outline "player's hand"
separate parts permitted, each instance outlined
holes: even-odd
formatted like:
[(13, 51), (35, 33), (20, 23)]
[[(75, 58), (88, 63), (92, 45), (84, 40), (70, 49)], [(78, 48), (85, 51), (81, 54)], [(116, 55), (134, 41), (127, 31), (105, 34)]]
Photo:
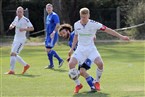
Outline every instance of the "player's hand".
[(129, 41), (130, 40), (128, 36), (122, 36), (121, 39), (123, 40), (125, 40)]
[(70, 49), (68, 53), (68, 55), (70, 58), (73, 52), (73, 49)]
[(12, 30), (14, 27), (15, 26), (11, 24), (9, 27), (9, 30)]
[(27, 29), (25, 28), (20, 28), (19, 30), (20, 32), (27, 31)]
[(55, 34), (55, 31), (53, 31), (50, 35), (51, 38), (53, 38)]

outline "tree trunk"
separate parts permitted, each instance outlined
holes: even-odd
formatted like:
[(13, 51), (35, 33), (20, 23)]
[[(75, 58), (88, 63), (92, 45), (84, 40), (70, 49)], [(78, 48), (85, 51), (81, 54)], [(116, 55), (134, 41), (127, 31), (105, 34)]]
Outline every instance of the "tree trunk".
[[(68, 7), (70, 7), (70, 5), (65, 4), (70, 2), (68, 1), (70, 0), (52, 0), (53, 7), (55, 12), (59, 15), (61, 22), (62, 23), (70, 23), (69, 12)], [(62, 1), (63, 1), (63, 2), (62, 3)]]
[(75, 21), (74, 17), (77, 18), (78, 14), (79, 14), (77, 8), (78, 4), (77, 6), (77, 0), (71, 0), (71, 4), (72, 4), (71, 8), (71, 12), (72, 16), (70, 18), (71, 24), (74, 25), (74, 23), (75, 23), (77, 19)]
[(52, 3), (54, 11), (55, 12), (59, 15), (59, 16), (61, 20), (61, 0), (52, 0)]
[(4, 26), (2, 13), (2, 0), (0, 0), (0, 35), (4, 35)]
[(71, 9), (70, 11), (71, 7), (71, 3), (70, 0), (63, 0), (63, 2), (61, 2), (61, 9), (62, 19), (62, 23), (71, 23), (69, 13), (71, 13)]

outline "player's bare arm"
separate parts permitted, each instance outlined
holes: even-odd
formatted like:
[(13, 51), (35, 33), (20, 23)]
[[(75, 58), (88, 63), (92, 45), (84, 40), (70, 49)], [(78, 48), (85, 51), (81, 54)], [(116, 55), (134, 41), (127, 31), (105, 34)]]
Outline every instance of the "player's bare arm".
[(58, 30), (60, 25), (61, 24), (57, 23), (55, 28), (53, 32), (51, 33), (50, 37), (53, 38), (55, 34)]
[(78, 35), (75, 35), (73, 40), (72, 47), (69, 52), (68, 54), (70, 58), (71, 54), (72, 55), (74, 48), (75, 48), (78, 41)]
[(16, 25), (10, 24), (9, 29), (12, 30), (15, 26)]
[(128, 40), (129, 42), (129, 37), (128, 36), (124, 36), (118, 33), (114, 30), (112, 30), (112, 29), (107, 27), (104, 31), (105, 32), (112, 35), (117, 37), (123, 40)]

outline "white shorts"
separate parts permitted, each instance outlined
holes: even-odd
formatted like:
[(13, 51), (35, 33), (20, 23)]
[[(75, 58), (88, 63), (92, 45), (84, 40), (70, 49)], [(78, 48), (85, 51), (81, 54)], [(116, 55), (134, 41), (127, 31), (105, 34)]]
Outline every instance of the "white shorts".
[(73, 53), (72, 57), (76, 58), (79, 63), (79, 64), (83, 64), (87, 58), (90, 59), (93, 63), (95, 59), (99, 57), (101, 57), (96, 47), (94, 46), (78, 46), (74, 53)]
[(23, 48), (25, 43), (23, 42), (13, 42), (11, 50), (11, 54), (12, 52), (17, 54), (21, 53), (20, 52)]

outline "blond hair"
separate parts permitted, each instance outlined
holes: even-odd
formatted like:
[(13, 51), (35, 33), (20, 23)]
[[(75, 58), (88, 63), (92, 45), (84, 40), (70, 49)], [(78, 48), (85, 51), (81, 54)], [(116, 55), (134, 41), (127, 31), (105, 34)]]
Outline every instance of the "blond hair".
[(18, 6), (20, 7), (17, 7), (17, 10), (24, 10), (22, 6)]
[(88, 8), (81, 8), (80, 10), (80, 14), (85, 15), (86, 14), (90, 14), (90, 12)]
[(53, 7), (53, 5), (49, 3), (45, 6), (48, 6)]

